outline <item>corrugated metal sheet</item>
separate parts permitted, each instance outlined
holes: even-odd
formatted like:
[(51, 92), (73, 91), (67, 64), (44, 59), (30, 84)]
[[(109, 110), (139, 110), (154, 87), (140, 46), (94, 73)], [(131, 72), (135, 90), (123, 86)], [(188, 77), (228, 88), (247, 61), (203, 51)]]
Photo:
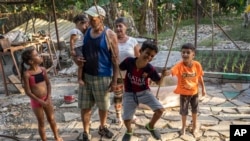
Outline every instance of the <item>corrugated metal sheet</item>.
[[(76, 25), (72, 22), (62, 19), (57, 19), (57, 24), (59, 35), (60, 42), (61, 41), (69, 42), (70, 36), (70, 30), (74, 28), (75, 26)], [(36, 19), (35, 23), (35, 27), (36, 31), (37, 32), (41, 30), (43, 30), (50, 34), (52, 40), (55, 42), (57, 42), (55, 26), (55, 24), (54, 22), (50, 23), (50, 29), (49, 28), (49, 22), (45, 20), (41, 19)], [(25, 23), (13, 29), (12, 31), (16, 31), (18, 30), (22, 32), (25, 32), (25, 28), (27, 23)], [(27, 33), (33, 33), (32, 24), (32, 20), (29, 20), (28, 23)], [(50, 31), (50, 33), (48, 32)]]

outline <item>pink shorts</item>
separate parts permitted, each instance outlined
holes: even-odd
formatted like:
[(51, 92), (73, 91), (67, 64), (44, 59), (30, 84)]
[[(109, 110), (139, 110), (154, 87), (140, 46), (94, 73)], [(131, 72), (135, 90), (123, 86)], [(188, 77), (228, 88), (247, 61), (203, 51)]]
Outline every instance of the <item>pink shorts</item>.
[[(30, 104), (32, 109), (37, 108), (39, 108), (43, 106), (36, 100), (31, 98), (30, 100)], [(46, 101), (47, 97), (47, 95), (41, 98), (39, 98), (45, 101)]]

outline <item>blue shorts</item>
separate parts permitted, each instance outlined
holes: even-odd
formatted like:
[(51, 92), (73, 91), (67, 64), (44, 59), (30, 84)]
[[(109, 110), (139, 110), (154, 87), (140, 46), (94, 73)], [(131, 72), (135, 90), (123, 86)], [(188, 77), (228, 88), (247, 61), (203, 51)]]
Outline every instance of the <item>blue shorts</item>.
[(163, 109), (163, 107), (162, 105), (152, 93), (150, 90), (147, 90), (143, 91), (135, 93), (129, 92), (125, 92), (123, 95), (123, 120), (130, 120), (132, 119), (138, 105), (140, 103), (144, 104), (148, 106), (154, 111), (159, 109)]

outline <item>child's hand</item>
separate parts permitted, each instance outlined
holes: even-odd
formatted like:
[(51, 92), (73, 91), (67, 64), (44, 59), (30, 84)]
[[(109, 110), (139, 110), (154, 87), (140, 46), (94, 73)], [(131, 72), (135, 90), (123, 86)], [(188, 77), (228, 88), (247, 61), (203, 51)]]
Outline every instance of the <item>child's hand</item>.
[(80, 79), (81, 80), (78, 80), (79, 85), (82, 86), (84, 85), (84, 81)]
[(167, 70), (165, 67), (162, 71), (162, 76), (169, 76), (171, 74), (171, 70)]
[(205, 96), (206, 94), (206, 90), (204, 88), (202, 91), (202, 96)]
[(167, 71), (166, 68), (163, 68), (162, 72), (161, 73), (162, 78), (163, 77), (167, 75)]
[(85, 62), (87, 61), (83, 58), (85, 57), (77, 57), (77, 63), (79, 67), (83, 67), (84, 63)]
[(48, 104), (48, 99), (45, 101), (41, 99), (42, 100), (37, 101), (44, 107), (46, 107)]
[(171, 70), (167, 70), (166, 75), (167, 76), (169, 76), (171, 74)]
[(49, 95), (45, 101), (46, 105), (44, 106), (47, 106), (51, 104), (51, 97)]
[(74, 56), (72, 57), (76, 56), (76, 54), (75, 50), (71, 50), (71, 56)]
[(107, 91), (110, 92), (112, 92), (116, 89), (117, 85), (117, 81), (112, 80)]

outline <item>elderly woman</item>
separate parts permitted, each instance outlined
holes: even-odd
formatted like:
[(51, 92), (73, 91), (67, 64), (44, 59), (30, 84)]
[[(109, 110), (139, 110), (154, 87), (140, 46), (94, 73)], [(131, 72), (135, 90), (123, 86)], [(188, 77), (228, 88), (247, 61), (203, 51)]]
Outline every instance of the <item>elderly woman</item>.
[[(127, 33), (126, 34), (129, 24), (127, 18), (123, 17), (121, 17), (115, 20), (115, 31), (117, 35), (118, 40), (119, 56), (119, 61), (120, 63), (125, 59), (128, 57), (137, 57), (140, 55), (139, 50), (140, 50), (140, 46), (135, 38), (128, 36)], [(122, 108), (121, 104), (122, 100), (122, 87), (121, 89), (117, 89), (117, 91), (115, 91), (114, 102), (115, 102), (116, 116), (118, 121), (116, 121), (120, 124), (122, 123), (121, 112), (121, 108)], [(118, 83), (121, 83), (125, 76), (126, 71), (121, 71), (121, 75), (118, 78)], [(123, 86), (123, 84), (120, 85)]]

